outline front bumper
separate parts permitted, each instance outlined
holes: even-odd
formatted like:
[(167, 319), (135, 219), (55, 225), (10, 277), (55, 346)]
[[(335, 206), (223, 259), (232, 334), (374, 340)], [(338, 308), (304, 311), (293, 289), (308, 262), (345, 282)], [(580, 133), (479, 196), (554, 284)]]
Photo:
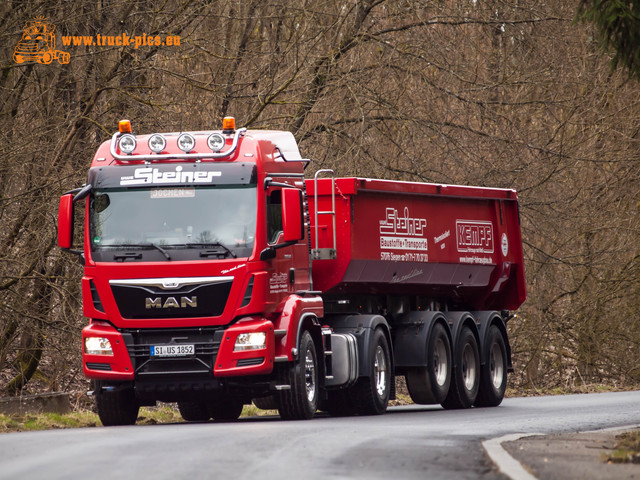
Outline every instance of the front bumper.
[[(95, 321), (83, 329), (83, 372), (88, 379), (120, 381), (135, 380), (153, 380), (155, 384), (164, 379), (175, 381), (182, 378), (186, 381), (195, 377), (207, 378), (261, 375), (272, 374), (275, 351), (275, 340), (273, 324), (268, 320), (258, 317), (246, 317), (227, 328), (211, 327), (118, 330), (106, 322)], [(156, 357), (151, 354), (152, 347), (160, 345), (182, 345), (194, 345), (194, 353), (188, 356)], [(264, 347), (247, 350), (235, 350), (235, 343), (241, 333), (263, 332), (266, 340)], [(84, 340), (89, 337), (108, 338), (113, 351), (112, 355), (87, 354)]]

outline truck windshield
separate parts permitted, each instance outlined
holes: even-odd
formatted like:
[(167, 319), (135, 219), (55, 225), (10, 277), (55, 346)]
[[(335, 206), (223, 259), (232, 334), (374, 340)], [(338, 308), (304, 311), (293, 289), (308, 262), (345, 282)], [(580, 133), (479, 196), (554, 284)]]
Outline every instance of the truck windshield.
[(161, 250), (174, 249), (213, 248), (232, 256), (249, 256), (252, 250), (256, 225), (256, 210), (257, 194), (255, 185), (227, 185), (212, 187), (176, 187), (94, 190), (90, 204), (90, 232), (92, 251), (136, 247), (144, 249), (150, 247)]

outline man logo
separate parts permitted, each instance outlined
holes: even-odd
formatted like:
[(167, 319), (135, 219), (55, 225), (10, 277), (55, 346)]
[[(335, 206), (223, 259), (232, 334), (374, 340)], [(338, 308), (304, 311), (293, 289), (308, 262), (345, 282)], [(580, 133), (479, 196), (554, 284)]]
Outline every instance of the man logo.
[(185, 308), (189, 307), (196, 308), (197, 306), (197, 296), (190, 297), (182, 296), (179, 301), (174, 297), (169, 297), (163, 300), (161, 297), (153, 298), (149, 297), (145, 298), (145, 308), (148, 309), (156, 308), (160, 309), (177, 308)]

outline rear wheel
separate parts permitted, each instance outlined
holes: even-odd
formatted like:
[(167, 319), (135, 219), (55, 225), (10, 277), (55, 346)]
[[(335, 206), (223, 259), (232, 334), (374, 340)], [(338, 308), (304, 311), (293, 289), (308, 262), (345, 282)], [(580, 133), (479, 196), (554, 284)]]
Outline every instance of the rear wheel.
[(206, 403), (202, 402), (182, 401), (183, 402), (178, 402), (178, 406), (180, 414), (185, 421), (189, 421), (200, 422), (209, 420), (211, 417), (209, 410)]
[(280, 391), (278, 398), (278, 408), (281, 418), (288, 420), (301, 419), (309, 419), (313, 417), (317, 409), (319, 400), (319, 372), (315, 345), (309, 332), (305, 331), (302, 335), (300, 341), (298, 358), (293, 365), (287, 365), (280, 372), (280, 382), (285, 385), (290, 385), (290, 389)]
[(475, 405), (479, 407), (491, 407), (499, 405), (503, 400), (506, 388), (507, 378), (507, 364), (506, 343), (501, 331), (494, 325), (492, 325), (486, 337), (486, 341), (483, 348), (483, 356), (484, 364), (481, 368), (480, 387)]
[(133, 388), (122, 388), (111, 391), (106, 391), (102, 388), (108, 386), (96, 381), (97, 392), (96, 397), (96, 402), (99, 418), (104, 426), (131, 425), (135, 424), (139, 410), (139, 405), (136, 399)]
[(427, 366), (409, 370), (406, 375), (407, 388), (414, 403), (421, 404), (438, 404), (444, 401), (448, 393), (451, 381), (451, 347), (448, 334), (442, 324), (438, 323), (433, 326), (427, 341)]
[(453, 371), (453, 377), (450, 389), (448, 395), (442, 404), (443, 408), (452, 409), (468, 408), (472, 406), (478, 394), (480, 378), (480, 363), (478, 345), (476, 338), (471, 329), (464, 326), (458, 338), (456, 352), (456, 365)]
[(369, 349), (369, 356), (368, 377), (360, 378), (358, 382), (352, 390), (353, 396), (353, 400), (357, 413), (361, 415), (379, 415), (384, 413), (387, 409), (391, 387), (391, 364), (389, 348), (387, 339), (382, 329), (378, 328), (371, 334)]

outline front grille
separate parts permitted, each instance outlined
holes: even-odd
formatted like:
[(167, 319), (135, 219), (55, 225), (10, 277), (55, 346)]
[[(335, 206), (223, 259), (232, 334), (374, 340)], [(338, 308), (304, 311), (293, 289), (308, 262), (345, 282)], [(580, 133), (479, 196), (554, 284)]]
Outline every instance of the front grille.
[(163, 318), (186, 318), (220, 316), (223, 312), (229, 296), (233, 279), (195, 285), (189, 285), (182, 288), (168, 290), (148, 285), (128, 285), (118, 284), (115, 280), (111, 286), (115, 300), (122, 316), (128, 319)]
[[(123, 330), (122, 334), (137, 377), (142, 376), (172, 374), (212, 374), (215, 362), (224, 333), (224, 329), (206, 328), (187, 328), (183, 329), (167, 329)], [(161, 345), (181, 345), (179, 344), (194, 345), (195, 355), (180, 357), (157, 357), (151, 356), (151, 347)]]

